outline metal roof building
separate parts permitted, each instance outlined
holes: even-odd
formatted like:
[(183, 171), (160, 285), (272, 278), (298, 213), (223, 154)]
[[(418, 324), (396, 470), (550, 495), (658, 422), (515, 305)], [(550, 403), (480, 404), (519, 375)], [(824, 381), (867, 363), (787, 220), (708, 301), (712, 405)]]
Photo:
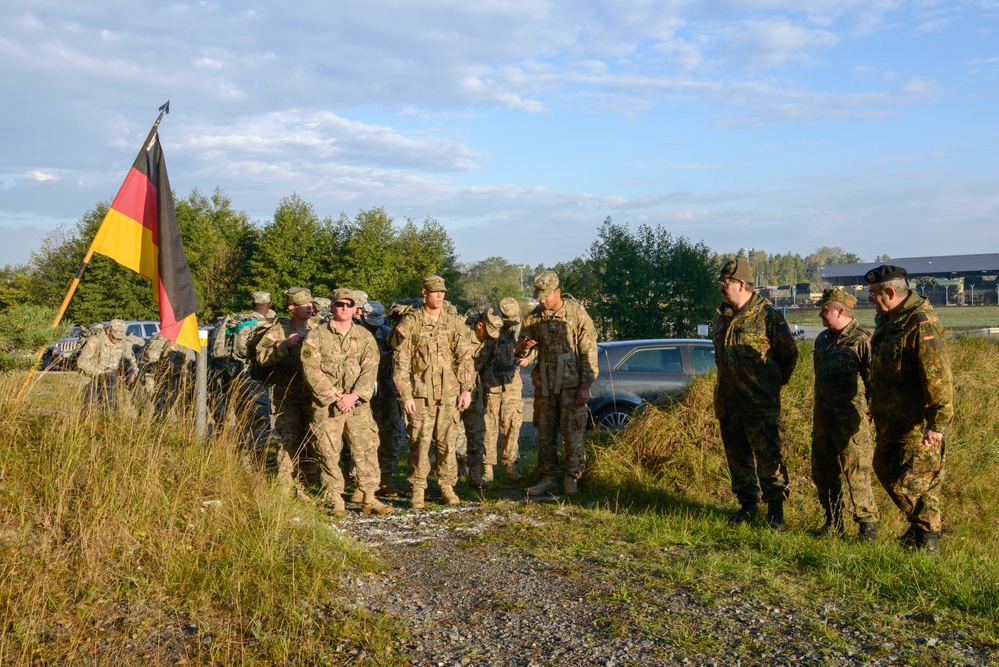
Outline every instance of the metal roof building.
[(900, 258), (896, 258), (883, 262), (873, 262), (854, 264), (838, 264), (819, 267), (822, 281), (834, 285), (866, 285), (865, 274), (870, 270), (882, 264), (889, 264), (905, 268), (910, 278), (925, 276), (948, 280), (963, 277), (999, 276), (999, 253), (985, 254)]

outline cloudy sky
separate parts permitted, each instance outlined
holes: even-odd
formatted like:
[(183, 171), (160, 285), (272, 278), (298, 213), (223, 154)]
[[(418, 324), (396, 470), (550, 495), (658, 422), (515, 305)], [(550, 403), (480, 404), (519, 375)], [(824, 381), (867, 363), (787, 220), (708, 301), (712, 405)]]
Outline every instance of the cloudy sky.
[(179, 195), (221, 188), (256, 221), (268, 220), (282, 197), (297, 192), (323, 216), (383, 206), (395, 219), (434, 217), (447, 227), (465, 263), (499, 255), (513, 262), (553, 264), (585, 253), (605, 217), (630, 225), (653, 224), (722, 252), (748, 247), (806, 254), (823, 245), (838, 246), (864, 257), (999, 252), (999, 0), (907, 2), (903, 0), (579, 0), (445, 0), (150, 3), (120, 0), (5, 0), (0, 8), (0, 265), (22, 263), (54, 227), (73, 224), (98, 202), (112, 200), (163, 101), (173, 99), (160, 130), (172, 183)]

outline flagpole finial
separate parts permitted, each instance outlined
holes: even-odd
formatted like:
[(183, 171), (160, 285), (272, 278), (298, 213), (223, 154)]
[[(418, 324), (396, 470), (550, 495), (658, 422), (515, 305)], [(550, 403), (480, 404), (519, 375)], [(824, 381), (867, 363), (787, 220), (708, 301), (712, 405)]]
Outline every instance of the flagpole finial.
[(158, 111), (168, 114), (170, 109), (170, 103), (171, 99), (168, 99), (164, 104), (159, 107)]

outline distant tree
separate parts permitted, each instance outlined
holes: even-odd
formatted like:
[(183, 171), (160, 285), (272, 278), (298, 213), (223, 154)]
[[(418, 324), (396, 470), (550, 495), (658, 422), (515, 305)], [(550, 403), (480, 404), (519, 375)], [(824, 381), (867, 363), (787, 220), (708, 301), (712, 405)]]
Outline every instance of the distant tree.
[(408, 219), (399, 234), (399, 261), (404, 264), (397, 291), (391, 298), (402, 298), (408, 296), (418, 296), (421, 292), (422, 281), (423, 277), (436, 274), (444, 278), (448, 287), (448, 300), (461, 310), (474, 306), (464, 295), (460, 279), (461, 275), (453, 242), (442, 225), (435, 219), (428, 217), (418, 226), (412, 219)]
[(35, 362), (35, 353), (63, 335), (69, 327), (67, 322), (54, 329), (51, 325), (55, 318), (57, 309), (25, 304), (0, 309), (0, 374), (16, 370), (28, 370)]
[(491, 257), (473, 264), (460, 266), (462, 272), (461, 284), (467, 299), (472, 302), (476, 308), (481, 309), (490, 306), (497, 306), (502, 298), (510, 296), (520, 298), (524, 295), (521, 287), (522, 265), (511, 264), (503, 257)]
[(813, 282), (821, 282), (821, 266), (840, 264), (862, 263), (863, 259), (853, 253), (845, 252), (842, 248), (836, 247), (822, 247), (804, 258), (807, 280)]
[(891, 257), (887, 254), (882, 254), (880, 255), (879, 255), (874, 258), (874, 262), (881, 262), (881, 263), (890, 261)]

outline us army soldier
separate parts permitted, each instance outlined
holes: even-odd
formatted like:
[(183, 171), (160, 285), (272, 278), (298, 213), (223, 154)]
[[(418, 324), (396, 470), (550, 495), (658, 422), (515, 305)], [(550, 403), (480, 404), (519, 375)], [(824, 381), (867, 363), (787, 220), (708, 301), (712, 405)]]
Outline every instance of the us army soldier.
[(864, 275), (870, 286), (870, 298), (877, 311), (875, 331), (871, 341), (872, 364), (870, 405), (876, 436), (873, 466), (876, 475), (892, 500), (905, 514), (911, 526), (900, 539), (903, 545), (936, 552), (941, 525), (940, 496), (945, 454), (944, 434), (954, 415), (951, 369), (942, 327), (928, 300), (909, 289), (906, 269), (882, 264)]
[(560, 468), (556, 437), (561, 434), (565, 451), (563, 491), (567, 495), (578, 493), (577, 482), (585, 471), (584, 436), (590, 387), (598, 374), (596, 338), (593, 322), (581, 304), (569, 295), (563, 295), (557, 275), (548, 270), (536, 276), (534, 296), (540, 304), (525, 317), (516, 353), (518, 357), (526, 358), (536, 351), (538, 361), (531, 375), (535, 390), (535, 425), (538, 430), (538, 468), (542, 478), (538, 484), (527, 489), (528, 496), (557, 492)]
[(460, 501), (453, 488), (458, 478), (455, 446), (460, 412), (470, 405), (474, 370), (469, 341), (462, 322), (444, 306), (445, 280), (433, 274), (423, 279), (422, 288), (424, 302), (421, 308), (404, 316), (392, 334), (393, 360), (393, 378), (403, 403), (403, 409), (409, 417), (408, 433), (410, 442), (407, 480), (412, 490), (410, 506), (415, 509), (423, 508), (427, 477), (430, 471), (429, 450), (431, 442), (436, 440), (438, 477), (442, 501), (448, 505), (458, 505)]
[(127, 325), (122, 319), (113, 319), (103, 330), (89, 336), (83, 345), (77, 358), (77, 367), (84, 376), (90, 379), (85, 392), (85, 402), (94, 406), (103, 405), (113, 410), (116, 406), (113, 393), (118, 368), (123, 365), (129, 383), (133, 382), (138, 374), (138, 368), (131, 346), (126, 346)]
[[(500, 300), (500, 312), (502, 316), (503, 326), (496, 339), (487, 342), (486, 360), (481, 375), (485, 400), (485, 463), (484, 478), (491, 480), (493, 475), (492, 466), (500, 462), (504, 465), (508, 483), (522, 479), (516, 468), (519, 457), (519, 440), (523, 416), (523, 385), (520, 373), (520, 367), (529, 363), (528, 359), (519, 360), (515, 353), (521, 322), (520, 305), (516, 299), (508, 297)], [(496, 450), (499, 440), (502, 444), (499, 457)]]
[(389, 498), (399, 497), (399, 492), (393, 485), (392, 476), (398, 466), (402, 441), (405, 436), (405, 423), (403, 419), (397, 390), (392, 380), (392, 349), (389, 343), (391, 328), (385, 320), (384, 306), (378, 301), (368, 300), (363, 307), (362, 318), (366, 329), (373, 335), (378, 346), (380, 357), (376, 390), (371, 402), (372, 413), (377, 425), (379, 435), (378, 460), (380, 471), (380, 484), (376, 495)]
[(487, 345), (498, 336), (502, 325), (502, 317), (488, 309), (483, 312), (470, 314), (467, 319), (471, 352), (475, 370), (471, 403), (461, 414), (467, 441), (467, 457), (469, 469), (469, 483), (473, 488), (490, 489), (493, 478), (493, 466), (495, 462), (495, 441), (492, 447), (492, 460), (489, 459), (489, 447), (485, 441), (486, 431), (484, 392), (481, 379), (487, 357)]
[[(867, 390), (870, 373), (870, 332), (859, 325), (853, 314), (856, 297), (838, 287), (825, 290), (820, 301), (820, 317), (827, 328), (816, 338), (813, 356), (815, 378), (811, 460), (812, 476), (825, 517), (825, 524), (814, 533), (842, 535), (844, 531), (843, 516), (847, 499), (862, 540), (874, 541), (877, 533), (878, 512), (871, 485), (871, 472), (873, 449), (868, 418)], [(845, 495), (842, 481), (845, 477)]]

